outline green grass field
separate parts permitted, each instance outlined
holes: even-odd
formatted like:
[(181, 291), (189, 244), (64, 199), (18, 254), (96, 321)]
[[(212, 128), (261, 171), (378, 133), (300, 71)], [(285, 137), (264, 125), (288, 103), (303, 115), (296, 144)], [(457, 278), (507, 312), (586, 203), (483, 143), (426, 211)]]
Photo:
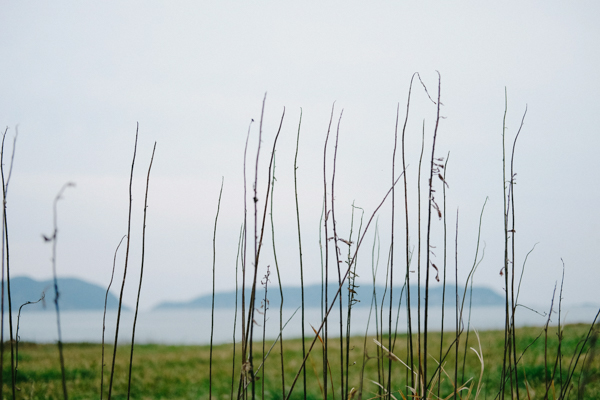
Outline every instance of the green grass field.
[[(209, 377), (209, 346), (196, 346), (139, 345), (135, 347), (132, 383), (132, 399), (208, 399)], [(62, 395), (58, 351), (56, 345), (21, 343), (19, 347), (19, 360), (17, 380), (17, 399), (61, 399)], [(83, 399), (100, 398), (101, 374), (101, 346), (97, 344), (66, 344), (64, 350), (69, 399)], [(517, 329), (518, 355), (528, 346), (519, 363), (520, 388), (527, 388), (530, 398), (543, 398), (545, 391), (545, 338), (543, 327)], [(498, 391), (504, 348), (504, 331), (487, 331), (480, 334), (484, 365), (481, 399), (493, 399)], [(213, 398), (223, 399), (230, 398), (232, 389), (233, 345), (215, 346), (213, 357)], [(584, 399), (600, 399), (600, 361), (591, 351), (579, 365), (571, 381), (572, 387), (569, 398), (577, 398), (579, 387), (586, 381)], [(264, 398), (277, 399), (282, 397), (279, 345), (276, 345), (267, 360), (265, 370), (258, 373), (259, 379), (256, 383), (257, 398), (261, 398), (264, 383)], [(589, 329), (587, 325), (569, 325), (564, 328), (561, 346), (563, 376), (558, 372), (554, 378), (554, 391), (566, 381), (569, 364), (579, 342)], [(386, 370), (388, 357), (381, 357), (372, 338), (367, 338), (366, 354), (369, 358), (364, 367), (363, 386), (363, 399), (369, 399), (378, 396), (378, 387), (371, 381), (379, 381), (377, 363), (385, 360)], [(322, 398), (321, 389), (323, 383), (321, 346), (319, 341), (307, 363), (307, 382), (308, 398)], [(462, 356), (465, 350), (466, 335), (463, 334), (459, 348), (458, 384), (472, 378), (476, 388), (481, 371), (481, 365), (474, 351), (468, 349), (463, 375)], [(353, 337), (351, 341), (349, 380), (348, 388), (360, 389), (365, 338)], [(285, 382), (287, 392), (302, 361), (300, 340), (284, 340)], [(116, 400), (126, 398), (128, 373), (129, 347), (118, 348), (113, 396)], [(333, 394), (330, 382), (328, 398), (340, 398), (339, 353), (339, 339), (329, 338), (329, 360), (333, 378)], [(409, 394), (406, 384), (408, 370), (399, 363), (394, 361), (392, 372), (392, 388), (397, 399), (403, 398), (397, 393)], [(443, 376), (440, 389), (441, 398), (451, 392), (451, 382), (454, 378), (454, 349), (445, 361), (445, 369), (449, 376)], [(550, 370), (556, 359), (558, 341), (557, 328), (552, 326), (548, 330), (547, 358)], [(6, 343), (3, 376), (3, 395), (11, 399), (10, 372), (10, 348)], [(440, 333), (430, 333), (430, 375), (434, 370), (439, 354)], [(407, 335), (398, 335), (394, 352), (400, 359), (407, 359)], [(241, 363), (239, 359), (240, 349), (238, 345), (234, 385), (234, 398), (237, 393)], [(105, 399), (108, 385), (111, 348), (107, 346), (104, 394)], [(303, 398), (302, 376), (294, 389), (292, 398)], [(256, 365), (260, 363), (262, 343), (254, 344)], [(479, 348), (475, 334), (470, 331), (468, 347)], [(444, 338), (444, 348), (448, 348), (454, 338), (447, 332)], [(553, 387), (548, 398), (553, 398)], [(467, 390), (461, 394), (467, 398)]]

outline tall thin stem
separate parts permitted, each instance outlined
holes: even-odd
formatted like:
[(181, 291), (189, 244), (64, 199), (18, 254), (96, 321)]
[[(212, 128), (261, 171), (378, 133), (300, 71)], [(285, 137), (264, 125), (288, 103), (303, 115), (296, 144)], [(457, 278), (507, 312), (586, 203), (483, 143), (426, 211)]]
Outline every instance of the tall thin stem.
[(133, 359), (136, 325), (139, 307), (139, 302), (143, 278), (145, 254), (146, 223), (148, 198), (148, 193), (151, 170), (156, 147), (156, 142), (155, 142), (148, 170), (146, 186), (143, 218), (142, 241), (141, 267), (140, 272), (140, 278), (137, 296), (132, 333), (131, 351), (130, 356), (128, 387), (128, 400), (130, 397)]
[(282, 393), (282, 398), (285, 398), (285, 387), (284, 364), (283, 339), (283, 311), (284, 299), (281, 281), (281, 276), (277, 256), (275, 242), (275, 234), (273, 214), (274, 190), (276, 178), (275, 177), (275, 170), (276, 164), (274, 155), (273, 160), (273, 173), (271, 187), (271, 194), (270, 217), (271, 224), (273, 253), (276, 269), (279, 287), (280, 297), (279, 322), (280, 336), (280, 365), (281, 371)]
[(252, 379), (252, 397), (255, 398), (255, 392), (254, 375), (252, 355), (252, 345), (254, 313), (255, 308), (256, 288), (258, 273), (258, 268), (260, 253), (263, 244), (264, 228), (266, 220), (267, 209), (269, 201), (272, 165), (276, 147), (285, 114), (285, 107), (282, 114), (279, 127), (274, 141), (268, 171), (267, 191), (265, 197), (265, 202), (259, 239), (258, 234), (258, 212), (257, 205), (258, 201), (257, 192), (258, 170), (258, 163), (260, 150), (260, 146), (262, 138), (262, 126), (266, 97), (266, 93), (263, 102), (259, 132), (259, 142), (255, 170), (254, 195), (253, 199), (254, 203), (255, 235), (254, 233), (255, 241), (254, 272), (249, 308), (248, 312), (249, 314), (247, 330), (248, 335), (245, 337), (246, 344), (249, 348), (248, 367), (246, 368)]
[(519, 400), (519, 393), (518, 388), (519, 384), (519, 380), (517, 372), (516, 336), (515, 327), (515, 315), (516, 309), (515, 286), (515, 236), (516, 232), (515, 225), (515, 211), (514, 190), (515, 178), (516, 174), (514, 171), (514, 157), (517, 140), (521, 132), (527, 112), (527, 106), (526, 106), (519, 129), (514, 139), (511, 157), (510, 166), (511, 170), (510, 177), (509, 195), (511, 199), (510, 203), (511, 207), (511, 215), (512, 219), (510, 233), (511, 231), (511, 256), (512, 260), (511, 267), (511, 301), (512, 305), (511, 316), (511, 324), (513, 357), (514, 369), (515, 385), (517, 388), (516, 396)]
[(458, 388), (458, 355), (460, 340), (460, 325), (462, 322), (459, 315), (458, 275), (458, 245), (459, 211), (457, 207), (456, 221), (455, 236), (455, 315), (455, 337), (456, 342), (455, 351), (454, 374), (454, 389), (453, 396), (454, 400), (456, 400), (459, 391), (455, 389)]
[(505, 87), (505, 106), (502, 131), (502, 162), (503, 168), (502, 172), (503, 182), (503, 198), (504, 204), (503, 209), (504, 217), (504, 259), (502, 268), (505, 279), (505, 330), (504, 351), (500, 384), (500, 390), (501, 400), (504, 400), (505, 392), (505, 377), (507, 373), (507, 370), (510, 370), (510, 357), (508, 357), (508, 367), (507, 364), (507, 353), (510, 339), (509, 334), (510, 330), (509, 303), (508, 250), (508, 212), (506, 180), (506, 159), (505, 140), (506, 126), (507, 104), (507, 91)]
[(258, 172), (258, 164), (262, 139), (262, 127), (266, 97), (266, 92), (263, 101), (261, 111), (261, 116), (259, 124), (259, 134), (256, 159), (255, 168), (255, 179), (253, 187), (254, 194), (253, 198), (254, 208), (254, 271), (252, 283), (252, 287), (249, 307), (246, 333), (246, 337), (244, 337), (245, 345), (249, 346), (248, 359), (248, 368), (243, 368), (248, 370), (250, 376), (252, 392), (252, 399), (254, 400), (255, 396), (255, 389), (253, 365), (253, 351), (252, 340), (253, 336), (254, 306), (254, 300), (256, 288), (256, 283), (258, 271), (257, 259), (258, 257), (258, 239), (257, 226), (258, 212), (257, 207), (258, 199), (257, 194)]
[[(417, 178), (417, 255), (417, 294), (418, 292), (417, 301), (417, 334), (418, 362), (419, 380), (423, 379), (422, 378), (423, 365), (422, 365), (424, 357), (422, 351), (422, 339), (421, 316), (421, 241), (421, 173), (422, 159), (424, 151), (425, 121), (423, 121), (421, 150)], [(419, 382), (417, 382), (417, 388), (420, 387)]]
[(122, 243), (126, 236), (125, 234), (121, 239), (118, 245), (115, 250), (113, 261), (113, 265), (112, 269), (111, 278), (106, 291), (105, 297), (103, 317), (102, 342), (101, 343), (102, 350), (101, 361), (101, 392), (100, 390), (101, 400), (102, 400), (103, 396), (104, 384), (105, 350), (105, 337), (106, 319), (106, 315), (108, 299), (109, 291), (111, 287), (113, 282), (115, 269), (116, 265), (116, 260), (118, 251)]
[[(408, 365), (413, 369), (414, 363), (412, 332), (411, 306), (410, 281), (410, 253), (409, 230), (408, 188), (407, 187), (405, 145), (405, 136), (409, 113), (410, 107), (410, 99), (413, 81), (416, 74), (413, 74), (410, 82), (407, 102), (405, 119), (402, 131), (402, 137), (401, 141), (402, 151), (402, 162), (403, 174), (405, 211), (406, 245), (405, 254), (406, 252), (406, 271), (405, 282), (407, 289), (407, 312), (408, 344)], [(415, 387), (414, 374), (409, 373), (410, 377), (411, 387)]]
[(236, 334), (237, 326), (238, 304), (239, 279), (238, 275), (239, 267), (239, 263), (241, 256), (243, 236), (244, 234), (244, 228), (243, 223), (240, 228), (240, 232), (238, 241), (238, 245), (236, 261), (236, 270), (235, 268), (236, 278), (235, 302), (234, 311), (234, 324), (232, 336), (232, 354), (233, 352), (232, 361), (232, 377), (231, 386), (230, 399), (233, 400), (233, 394), (235, 382), (236, 351)]
[(114, 376), (118, 339), (120, 320), (122, 305), (125, 284), (129, 257), (131, 224), (132, 202), (132, 188), (133, 176), (137, 147), (139, 127), (139, 122), (137, 125), (134, 149), (131, 167), (129, 187), (129, 197), (128, 220), (127, 237), (125, 261), (123, 276), (119, 299), (115, 335), (111, 372), (109, 383), (109, 388), (108, 399), (111, 399)]
[[(392, 212), (391, 219), (391, 234), (390, 257), (390, 289), (389, 308), (388, 331), (388, 349), (392, 349), (392, 324), (393, 302), (393, 287), (394, 253), (395, 214), (395, 187), (392, 188), (391, 207)], [(395, 165), (397, 144), (399, 115), (399, 103), (397, 109), (394, 134), (394, 145), (392, 159), (392, 184), (395, 180)], [(388, 372), (387, 387), (388, 399), (391, 395), (391, 383), (392, 361), (391, 356), (388, 360)]]
[[(328, 228), (327, 230), (329, 213), (327, 206), (327, 175), (326, 171), (327, 153), (327, 147), (331, 126), (335, 104), (333, 104), (329, 124), (324, 145), (323, 156), (323, 179), (324, 191), (323, 196), (324, 206), (324, 221), (325, 243), (325, 281), (324, 286), (325, 306), (325, 310), (329, 309), (328, 296), (328, 261), (329, 257), (328, 244)], [(327, 391), (328, 386), (327, 381), (328, 351), (328, 326), (327, 315), (325, 315), (323, 321), (324, 325), (323, 346), (323, 373), (324, 391), (323, 393), (324, 399), (327, 399)]]
[[(8, 175), (5, 182), (4, 167), (4, 144), (8, 128), (6, 128), (2, 140), (2, 145), (0, 151), (0, 174), (2, 179), (3, 201), (2, 224), (2, 287), (2, 291), (0, 327), (0, 371), (3, 371), (4, 347), (4, 286), (5, 270), (4, 266), (6, 265), (6, 278), (9, 314), (9, 330), (11, 353), (11, 387), (14, 400), (16, 397), (16, 378), (14, 348), (12, 309), (10, 278), (10, 265), (7, 214), (7, 195), (14, 159), (18, 130), (16, 130), (14, 139), (10, 166)], [(0, 392), (0, 399), (3, 399), (3, 394)]]
[(52, 259), (53, 281), (55, 295), (54, 302), (55, 306), (58, 336), (58, 341), (59, 357), (61, 369), (62, 383), (63, 395), (65, 400), (67, 400), (68, 396), (66, 384), (66, 373), (64, 363), (64, 359), (62, 337), (59, 307), (59, 294), (56, 267), (56, 255), (57, 253), (56, 248), (58, 231), (57, 222), (57, 204), (66, 189), (75, 185), (70, 182), (63, 185), (63, 186), (55, 198), (53, 206), (53, 225), (54, 227), (52, 236), (44, 239), (52, 241)]
[(246, 161), (248, 144), (251, 126), (254, 120), (252, 119), (249, 125), (247, 134), (243, 160), (243, 170), (244, 192), (244, 215), (243, 232), (242, 255), (242, 293), (241, 295), (242, 299), (241, 303), (242, 309), (241, 317), (242, 315), (242, 363), (244, 363), (246, 359), (246, 344), (245, 337), (246, 339), (245, 310), (245, 290), (246, 268), (247, 233), (247, 190), (246, 167)]
[(212, 275), (212, 290), (211, 313), (211, 332), (210, 341), (209, 372), (209, 399), (212, 398), (212, 367), (213, 345), (214, 323), (214, 307), (215, 289), (216, 255), (216, 239), (217, 225), (220, 208), (221, 201), (223, 188), (224, 178), (222, 178), (221, 186), (219, 196), (217, 210), (215, 218), (214, 228), (213, 235), (213, 252)]
[[(333, 166), (331, 185), (331, 210), (333, 233), (334, 250), (335, 252), (338, 275), (338, 284), (342, 285), (341, 279), (340, 252), (338, 245), (338, 239), (335, 214), (335, 181), (339, 133), (343, 110), (341, 111), (336, 132), (336, 140), (334, 149)], [(343, 307), (342, 296), (339, 297), (340, 335), (340, 366), (341, 392), (342, 400), (344, 399), (344, 357), (343, 334)]]
[[(439, 359), (441, 364), (443, 351), (444, 331), (445, 304), (446, 286), (447, 260), (447, 226), (446, 203), (446, 191), (447, 183), (446, 178), (447, 166), (450, 152), (447, 154), (443, 170), (443, 179), (442, 177), (443, 185), (443, 231), (443, 278), (442, 301), (441, 319), (440, 338), (440, 352)], [(440, 389), (442, 377), (440, 367), (438, 383), (438, 398), (440, 395)]]
[[(441, 93), (441, 77), (438, 71), (438, 89), (436, 122), (433, 137), (430, 170), (428, 204), (428, 210), (427, 235), (426, 244), (427, 248), (426, 253), (426, 267), (425, 290), (425, 304), (424, 327), (424, 348), (423, 357), (424, 361), (423, 365), (423, 381), (427, 384), (427, 371), (428, 349), (428, 332), (429, 290), (430, 268), (432, 262), (430, 258), (431, 252), (431, 241), (430, 243), (431, 230), (432, 208), (435, 207), (439, 210), (439, 209), (435, 203), (433, 185), (433, 173), (440, 168), (436, 165), (435, 152), (435, 148), (440, 118), (440, 111), (441, 103), (440, 99)], [(423, 389), (427, 392), (427, 386)]]
[[(302, 348), (302, 353), (303, 359), (306, 355), (305, 342), (305, 309), (304, 286), (303, 266), (302, 249), (299, 206), (298, 198), (297, 175), (297, 164), (299, 143), (301, 122), (302, 120), (302, 109), (300, 109), (300, 116), (299, 120), (295, 155), (294, 162), (294, 180), (295, 200), (297, 221), (298, 233), (299, 260), (300, 266), (301, 294), (301, 326)], [(306, 370), (303, 368), (303, 392), (304, 400), (306, 400)]]

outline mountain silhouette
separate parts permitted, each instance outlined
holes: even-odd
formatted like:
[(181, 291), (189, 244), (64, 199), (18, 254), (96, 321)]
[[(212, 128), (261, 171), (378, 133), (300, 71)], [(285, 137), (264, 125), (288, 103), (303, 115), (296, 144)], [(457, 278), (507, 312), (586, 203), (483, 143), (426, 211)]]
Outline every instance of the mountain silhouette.
[[(59, 304), (60, 310), (103, 310), (106, 293), (106, 288), (75, 278), (57, 278), (59, 294)], [(19, 307), (27, 302), (36, 302), (43, 296), (42, 300), (34, 304), (30, 304), (26, 306), (28, 311), (54, 310), (54, 305), (55, 293), (53, 280), (38, 281), (28, 277), (22, 276), (10, 279), (11, 300), (13, 312), (18, 312)], [(107, 303), (107, 309), (116, 309), (118, 306), (118, 300), (116, 296), (109, 292)], [(8, 303), (7, 296), (8, 290), (7, 283), (5, 280), (4, 287), (4, 309), (8, 311)], [(123, 309), (128, 309), (124, 305)]]
[[(471, 287), (467, 288), (465, 302), (465, 308), (471, 303), (473, 307), (503, 305), (505, 300), (503, 296), (489, 288), (481, 286), (473, 286), (471, 291)], [(455, 286), (447, 285), (445, 295), (441, 286), (437, 286), (429, 289), (429, 306), (434, 307), (441, 307), (444, 296), (446, 307), (454, 307), (456, 303)], [(183, 302), (164, 302), (157, 305), (155, 309), (192, 308), (211, 308), (212, 302), (212, 295), (208, 294)], [(304, 303), (306, 308), (320, 308), (322, 292), (320, 283), (304, 286)], [(302, 304), (301, 287), (289, 286), (282, 286), (284, 308), (297, 308)], [(354, 307), (370, 306), (373, 295), (373, 285), (362, 284), (354, 288)], [(215, 293), (214, 299), (215, 308), (234, 308), (236, 303), (236, 294), (235, 290)], [(277, 285), (270, 284), (267, 289), (268, 308), (278, 308), (282, 299)], [(402, 306), (406, 305), (407, 289), (400, 286), (393, 288), (393, 303), (396, 308), (402, 293)], [(389, 305), (389, 287), (387, 292), (384, 287), (379, 285), (374, 288), (379, 306), (385, 294), (385, 306)], [(330, 305), (338, 290), (338, 284), (328, 284), (328, 301)], [(256, 307), (260, 308), (265, 299), (265, 290), (261, 286), (257, 291)], [(418, 295), (417, 286), (411, 286), (411, 307), (416, 307)], [(348, 302), (349, 286), (345, 285), (340, 292), (344, 307)], [(250, 290), (246, 288), (245, 299), (248, 305), (250, 297)], [(465, 289), (459, 286), (459, 295), (462, 300)], [(237, 303), (241, 306), (241, 290), (237, 295)], [(424, 306), (424, 289), (422, 286), (421, 291), (422, 306)]]

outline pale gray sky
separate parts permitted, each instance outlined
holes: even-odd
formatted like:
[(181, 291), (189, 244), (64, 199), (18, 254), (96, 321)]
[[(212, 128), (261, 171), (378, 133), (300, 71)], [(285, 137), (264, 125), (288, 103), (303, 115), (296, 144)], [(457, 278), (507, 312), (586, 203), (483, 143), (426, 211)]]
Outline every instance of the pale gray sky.
[[(598, 123), (600, 80), (600, 6), (595, 2), (374, 2), (196, 2), (0, 2), (0, 125), (9, 127), (7, 138), (12, 139), (18, 124), (19, 136), (8, 200), (12, 273), (44, 279), (51, 276), (50, 247), (40, 237), (52, 231), (52, 200), (65, 181), (76, 182), (59, 204), (58, 272), (63, 276), (76, 276), (104, 286), (109, 282), (114, 249), (127, 228), (128, 182), (136, 123), (141, 125), (135, 178), (132, 244), (126, 301), (132, 305), (139, 276), (141, 229), (145, 176), (154, 140), (158, 142), (150, 185), (145, 272), (141, 307), (149, 308), (163, 300), (185, 300), (211, 291), (212, 230), (221, 178), (225, 179), (217, 240), (217, 289), (234, 288), (238, 232), (243, 219), (242, 161), (246, 133), (251, 119), (259, 120), (262, 98), (267, 91), (262, 157), (265, 162), (284, 106), (286, 110), (277, 157), (275, 204), (276, 239), (283, 284), (299, 283), (293, 191), (293, 158), (300, 107), (304, 110), (298, 171), (307, 282), (320, 282), (318, 231), (322, 194), (322, 150), (332, 104), (336, 101), (335, 118), (344, 110), (340, 131), (336, 201), (338, 225), (347, 233), (352, 201), (370, 214), (389, 186), (397, 103), (404, 118), (408, 86), (413, 72), (420, 72), (432, 96), (436, 91), (438, 70), (442, 77), (442, 114), (436, 155), (451, 153), (448, 174), (448, 219), (453, 247), (456, 210), (459, 206), (459, 275), (464, 280), (473, 261), (480, 208), (488, 195), (481, 240), (488, 246), (474, 281), (502, 291), (502, 149), (501, 136), (505, 86), (508, 92), (507, 137), (511, 144), (527, 103), (528, 112), (516, 152), (517, 265), (520, 269), (525, 254), (538, 242), (525, 270), (521, 295), (523, 303), (549, 305), (555, 282), (561, 280), (562, 258), (565, 263), (564, 301), (600, 303), (597, 292), (600, 273), (596, 252), (600, 244), (600, 214), (595, 205), (600, 194), (596, 169), (600, 138)], [(415, 85), (407, 138), (409, 176), (414, 197), (423, 118), (429, 141), (435, 121), (435, 109), (419, 85)], [(389, 239), (389, 203), (379, 219), (384, 269)], [(373, 226), (358, 266), (362, 280), (369, 279)], [(440, 222), (434, 221), (437, 266), (441, 264)], [(251, 131), (249, 160), (254, 160), (258, 133), (257, 121)], [(396, 278), (405, 273), (401, 246), (396, 256)], [(262, 267), (273, 263), (269, 234)], [(397, 238), (402, 242), (403, 216), (399, 213)], [(267, 176), (262, 172), (258, 189), (264, 192)], [(117, 277), (122, 276), (123, 252), (117, 266)]]

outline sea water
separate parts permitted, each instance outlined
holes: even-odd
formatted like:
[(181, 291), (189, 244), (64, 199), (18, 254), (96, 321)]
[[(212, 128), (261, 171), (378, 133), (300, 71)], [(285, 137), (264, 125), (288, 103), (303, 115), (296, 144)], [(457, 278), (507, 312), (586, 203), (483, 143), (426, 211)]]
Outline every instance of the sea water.
[[(167, 344), (209, 344), (211, 340), (211, 326), (214, 344), (230, 343), (241, 339), (242, 321), (241, 309), (236, 313), (234, 309), (216, 309), (213, 317), (208, 309), (173, 309), (168, 310), (142, 311), (138, 314), (135, 331), (135, 342), (142, 344), (148, 343)], [(65, 311), (60, 313), (60, 325), (63, 342), (81, 342), (100, 343), (104, 334), (105, 343), (114, 343), (116, 330), (117, 312), (109, 311), (104, 319), (103, 311)], [(58, 326), (55, 312), (48, 310), (35, 312), (23, 311), (20, 318), (18, 335), (21, 341), (49, 343), (58, 341)], [(353, 309), (350, 322), (350, 335), (374, 334), (378, 325), (386, 333), (389, 329), (389, 309), (370, 310), (363, 307)], [(473, 307), (470, 313), (466, 309), (462, 317), (463, 329), (489, 330), (503, 329), (505, 322), (505, 307)], [(272, 341), (280, 334), (279, 309), (267, 309), (266, 316), (255, 311), (253, 332), (255, 340), (261, 340), (265, 329), (265, 337)], [(599, 309), (588, 305), (564, 308), (561, 312), (561, 323), (591, 323)], [(283, 309), (282, 325), (287, 324), (282, 332), (284, 339), (301, 337), (302, 331), (301, 310)], [(539, 314), (524, 308), (517, 308), (516, 326), (544, 326), (549, 318), (541, 310)], [(119, 323), (119, 344), (131, 343), (133, 328), (134, 312), (123, 310)], [(305, 309), (304, 326), (306, 336), (311, 337), (321, 327), (322, 315), (320, 309)], [(340, 312), (338, 307), (334, 306), (327, 320), (328, 337), (340, 336)], [(395, 309), (392, 314), (392, 330), (403, 334), (407, 329), (407, 313), (405, 308), (398, 314)], [(441, 330), (442, 310), (437, 308), (429, 311), (427, 328), (431, 331)], [(450, 332), (456, 329), (456, 313), (453, 308), (444, 312), (444, 331)], [(4, 316), (4, 340), (9, 340), (8, 314)], [(558, 324), (558, 315), (555, 310), (550, 318), (550, 325)], [(347, 328), (347, 310), (343, 310), (343, 333)], [(417, 325), (416, 308), (412, 313), (413, 331)], [(13, 313), (13, 333), (17, 327), (17, 314)], [(420, 325), (424, 326), (424, 317), (422, 313)]]

